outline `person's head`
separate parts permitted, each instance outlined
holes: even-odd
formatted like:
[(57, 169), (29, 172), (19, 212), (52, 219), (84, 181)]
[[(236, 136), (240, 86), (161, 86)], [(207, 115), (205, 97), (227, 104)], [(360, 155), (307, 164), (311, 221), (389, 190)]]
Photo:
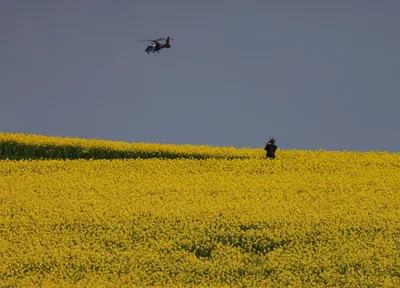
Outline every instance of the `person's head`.
[(275, 143), (275, 139), (273, 138), (272, 137), (269, 141), (269, 143), (274, 144)]

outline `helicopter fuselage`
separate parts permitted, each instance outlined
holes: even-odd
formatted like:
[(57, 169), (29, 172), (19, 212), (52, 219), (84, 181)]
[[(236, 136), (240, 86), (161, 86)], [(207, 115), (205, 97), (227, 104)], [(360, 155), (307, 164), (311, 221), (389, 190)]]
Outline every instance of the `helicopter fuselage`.
[(159, 49), (160, 51), (163, 47), (158, 46), (160, 45), (150, 45), (146, 48), (145, 53), (146, 51), (149, 55), (150, 52), (154, 53), (157, 52), (159, 53)]

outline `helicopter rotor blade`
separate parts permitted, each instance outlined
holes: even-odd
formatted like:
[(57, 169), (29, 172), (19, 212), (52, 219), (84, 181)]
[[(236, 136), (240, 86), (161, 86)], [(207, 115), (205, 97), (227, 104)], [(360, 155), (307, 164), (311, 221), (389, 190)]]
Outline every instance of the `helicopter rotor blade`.
[(164, 36), (163, 38), (159, 38), (154, 40), (146, 39), (141, 39), (135, 42), (154, 42), (158, 41), (165, 40)]

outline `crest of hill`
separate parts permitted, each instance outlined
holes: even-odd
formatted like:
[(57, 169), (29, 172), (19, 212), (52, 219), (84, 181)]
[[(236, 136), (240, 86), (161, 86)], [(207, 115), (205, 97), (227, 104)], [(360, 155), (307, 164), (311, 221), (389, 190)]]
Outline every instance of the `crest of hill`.
[(0, 159), (96, 159), (133, 159), (140, 158), (144, 159), (151, 158), (176, 159), (182, 158), (197, 159), (217, 158), (222, 159), (243, 159), (264, 157), (264, 153), (260, 149), (240, 148), (202, 145), (201, 146), (189, 145), (166, 144), (146, 143), (131, 143), (115, 141), (78, 138), (60, 137), (31, 134), (9, 133), (0, 133)]
[[(25, 159), (129, 159), (146, 159), (150, 158), (169, 159), (265, 159), (265, 152), (263, 147), (257, 148), (242, 148), (202, 145), (189, 145), (146, 143), (132, 143), (116, 141), (92, 139), (64, 137), (48, 136), (33, 134), (9, 133), (0, 133), (0, 159), (20, 160)], [(368, 159), (373, 159), (378, 162), (393, 161), (397, 162), (400, 153), (391, 153), (383, 151), (372, 151), (368, 152), (350, 151), (328, 151), (320, 150), (316, 151), (308, 150), (284, 150), (278, 149), (278, 156), (276, 160), (301, 162), (306, 161), (310, 162), (319, 159), (317, 163), (324, 159), (327, 161), (338, 161), (338, 155), (347, 154), (346, 159), (351, 162), (362, 162)]]

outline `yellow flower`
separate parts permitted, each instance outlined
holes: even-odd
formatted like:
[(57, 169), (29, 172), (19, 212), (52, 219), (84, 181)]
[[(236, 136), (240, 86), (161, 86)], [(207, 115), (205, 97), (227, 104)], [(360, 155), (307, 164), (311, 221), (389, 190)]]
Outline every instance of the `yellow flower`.
[(0, 286), (91, 287), (125, 286), (130, 287), (156, 286), (281, 287), (381, 286), (390, 287), (400, 286), (399, 265), (400, 186), (400, 157), (398, 153), (373, 152), (280, 151), (275, 161), (265, 160), (263, 149), (241, 149), (218, 147), (129, 143), (0, 133), (0, 156), (12, 160), (0, 160)]

